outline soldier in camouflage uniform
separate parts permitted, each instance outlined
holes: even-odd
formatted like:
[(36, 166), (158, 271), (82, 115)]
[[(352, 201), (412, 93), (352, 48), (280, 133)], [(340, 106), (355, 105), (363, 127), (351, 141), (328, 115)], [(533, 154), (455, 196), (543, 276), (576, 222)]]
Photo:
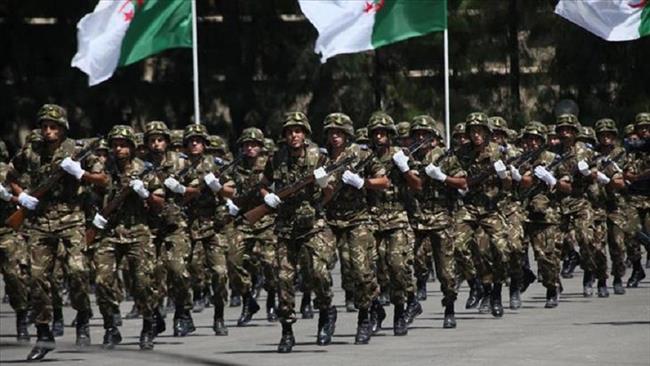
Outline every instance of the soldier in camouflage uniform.
[(111, 182), (104, 197), (104, 206), (109, 205), (124, 189), (128, 194), (116, 213), (108, 217), (104, 217), (98, 212), (93, 219), (93, 225), (102, 231), (95, 258), (97, 267), (97, 302), (103, 318), (105, 333), (102, 347), (110, 350), (122, 341), (116, 320), (119, 313), (119, 305), (123, 298), (122, 293), (115, 289), (117, 270), (124, 259), (133, 270), (134, 281), (133, 296), (143, 320), (139, 342), (140, 350), (153, 350), (155, 336), (154, 313), (157, 306), (156, 287), (154, 281), (154, 273), (156, 261), (156, 250), (147, 217), (160, 211), (164, 202), (162, 183), (152, 174), (143, 161), (135, 156), (136, 148), (135, 133), (129, 125), (115, 125), (108, 134), (108, 142), (111, 147), (111, 156), (106, 166)]
[[(370, 249), (374, 244), (374, 235), (366, 226), (370, 219), (366, 197), (367, 190), (387, 189), (389, 184), (384, 169), (368, 147), (363, 147), (353, 142), (354, 136), (353, 123), (349, 116), (342, 113), (332, 113), (325, 117), (324, 130), (327, 136), (327, 146), (332, 162), (338, 162), (351, 156), (356, 157), (347, 170), (343, 172), (333, 197), (328, 201), (326, 213), (327, 221), (335, 237), (341, 260), (341, 268), (346, 263), (349, 281), (347, 285), (351, 287), (350, 296), (354, 296), (353, 305), (359, 309), (355, 344), (368, 344), (372, 331), (370, 312), (371, 303), (378, 295), (378, 285), (372, 267), (372, 253)], [(362, 167), (358, 167), (361, 161), (368, 161)]]
[(415, 117), (412, 122), (412, 133), (416, 142), (433, 137), (430, 144), (422, 148), (418, 153), (422, 157), (420, 163), (416, 165), (417, 170), (426, 174), (421, 179), (421, 189), (416, 196), (415, 245), (416, 257), (420, 255), (417, 250), (425, 244), (431, 245), (438, 278), (440, 282), (443, 295), (442, 304), (445, 308), (443, 328), (456, 328), (454, 304), (457, 297), (456, 281), (455, 254), (453, 246), (452, 232), (453, 222), (451, 214), (454, 196), (451, 191), (464, 187), (464, 182), (460, 177), (463, 173), (462, 169), (455, 156), (446, 153), (442, 143), (442, 136), (436, 128), (434, 119), (426, 115)]
[[(54, 349), (54, 339), (49, 327), (52, 315), (51, 277), (59, 246), (63, 246), (65, 251), (65, 273), (68, 279), (72, 306), (77, 311), (76, 344), (82, 347), (90, 345), (89, 322), (90, 312), (88, 267), (83, 252), (84, 246), (84, 228), (85, 220), (79, 199), (82, 189), (81, 184), (106, 185), (107, 176), (101, 173), (103, 167), (100, 163), (88, 166), (87, 162), (79, 162), (72, 160), (79, 148), (75, 141), (66, 137), (69, 127), (66, 110), (58, 105), (46, 104), (39, 109), (38, 116), (43, 141), (23, 150), (12, 160), (11, 187), (20, 205), (29, 211), (26, 228), (29, 239), (28, 244), (31, 250), (32, 276), (31, 284), (32, 306), (35, 313), (38, 341), (28, 356), (28, 360), (42, 359), (50, 350)], [(60, 169), (67, 173), (40, 199), (32, 196), (28, 193)], [(29, 186), (24, 189), (18, 183), (23, 175), (28, 176)]]
[[(491, 132), (488, 118), (484, 113), (476, 112), (469, 114), (466, 119), (466, 125), (472, 144), (466, 145), (457, 152), (458, 159), (467, 176), (468, 189), (463, 195), (463, 206), (457, 211), (455, 230), (457, 234), (453, 243), (462, 252), (468, 252), (468, 248), (472, 240), (479, 240), (475, 237), (477, 229), (482, 228), (487, 236), (486, 245), (479, 245), (480, 258), (485, 268), (481, 273), (484, 296), (478, 312), (485, 313), (491, 311), (493, 316), (500, 317), (504, 314), (501, 299), (501, 293), (502, 285), (508, 274), (509, 248), (505, 221), (498, 209), (498, 205), (503, 196), (505, 190), (511, 189), (512, 181), (508, 169), (501, 159), (502, 155), (498, 145), (489, 140)], [(488, 172), (488, 176), (478, 182), (476, 177), (484, 172)]]
[(607, 277), (607, 263), (604, 243), (595, 241), (593, 234), (593, 209), (587, 197), (587, 192), (590, 185), (594, 182), (593, 173), (588, 164), (593, 158), (594, 152), (582, 143), (576, 141), (576, 137), (580, 130), (580, 125), (576, 115), (564, 114), (557, 117), (556, 130), (562, 140), (561, 155), (572, 154), (571, 158), (566, 160), (558, 166), (556, 176), (558, 180), (557, 187), (561, 197), (562, 217), (561, 231), (566, 233), (573, 230), (580, 249), (581, 265), (584, 270), (583, 285), (583, 296), (588, 297), (593, 296), (593, 283), (594, 277), (598, 279), (599, 285), (603, 284)]
[[(154, 190), (154, 194), (165, 196), (165, 205), (160, 215), (150, 216), (149, 225), (153, 235), (157, 254), (156, 279), (158, 287), (158, 305), (161, 306), (168, 292), (173, 299), (175, 311), (173, 332), (174, 336), (184, 336), (195, 330), (190, 312), (192, 308), (192, 302), (190, 290), (190, 278), (187, 261), (189, 260), (190, 247), (187, 222), (182, 212), (183, 198), (186, 189), (179, 181), (180, 175), (185, 173), (189, 168), (189, 163), (185, 155), (169, 150), (168, 145), (171, 139), (170, 132), (165, 123), (160, 121), (153, 121), (146, 124), (144, 136), (148, 151), (145, 160), (153, 165), (154, 171), (159, 180), (163, 182), (166, 189), (162, 188), (160, 192)], [(156, 333), (162, 332), (163, 328), (157, 328), (164, 323), (157, 308), (154, 313), (157, 325)], [(169, 292), (166, 286), (169, 278)]]
[[(311, 127), (305, 114), (301, 112), (290, 112), (285, 115), (283, 127), (284, 143), (274, 155), (272, 161), (267, 163), (262, 181), (261, 193), (265, 204), (276, 209), (275, 232), (278, 238), (276, 258), (278, 262), (279, 272), (278, 279), (279, 315), (282, 326), (282, 335), (277, 352), (284, 353), (291, 352), (295, 342), (292, 325), (296, 320), (294, 309), (294, 283), (299, 263), (305, 274), (304, 280), (310, 289), (314, 291), (320, 312), (318, 323), (317, 344), (326, 345), (330, 343), (335, 329), (336, 309), (332, 304), (332, 285), (329, 264), (335, 250), (332, 244), (328, 243), (324, 234), (325, 222), (319, 208), (323, 197), (323, 188), (328, 187), (329, 177), (323, 167), (327, 160), (318, 147), (307, 139), (311, 134)], [(279, 190), (299, 180), (312, 171), (316, 179), (316, 183), (308, 186), (283, 201), (269, 189), (272, 185)]]
[(355, 135), (355, 142), (359, 145), (364, 145), (367, 147), (369, 146), (371, 142), (368, 136), (368, 132), (367, 128), (360, 128), (356, 130)]
[(452, 132), (452, 145), (458, 148), (471, 142), (467, 133), (465, 124), (466, 123), (462, 122), (455, 125)]
[[(370, 118), (368, 124), (368, 130), (373, 143), (373, 148), (379, 160), (384, 166), (391, 185), (386, 191), (369, 191), (369, 200), (372, 205), (377, 205), (376, 221), (379, 227), (375, 233), (379, 257), (379, 267), (384, 266), (386, 272), (391, 301), (395, 308), (393, 323), (394, 336), (402, 336), (408, 333), (405, 305), (407, 301), (415, 307), (420, 306), (415, 297), (415, 283), (412, 270), (414, 257), (412, 241), (413, 235), (409, 222), (406, 204), (408, 199), (406, 190), (417, 188), (419, 183), (416, 172), (412, 170), (408, 163), (410, 159), (401, 148), (391, 145), (391, 137), (396, 134), (396, 129), (392, 118), (384, 112), (376, 112)], [(417, 315), (414, 311), (412, 318)]]
[(624, 169), (624, 177), (628, 184), (628, 202), (631, 207), (628, 218), (630, 225), (630, 244), (628, 248), (628, 256), (633, 266), (633, 272), (628, 280), (627, 287), (634, 288), (646, 277), (645, 272), (641, 264), (641, 243), (645, 245), (646, 251), (650, 252), (650, 191), (648, 182), (650, 178), (650, 113), (645, 112), (635, 115), (635, 131), (639, 140), (630, 145), (630, 158)]
[[(234, 183), (226, 176), (216, 176), (218, 168), (213, 157), (204, 153), (208, 142), (208, 135), (205, 126), (198, 124), (187, 125), (184, 134), (184, 143), (187, 155), (191, 165), (190, 169), (180, 183), (184, 185), (186, 190), (185, 197), (192, 252), (190, 264), (201, 259), (195, 256), (198, 249), (202, 249), (205, 256), (205, 264), (212, 288), (214, 309), (213, 328), (215, 335), (224, 336), (229, 334), (224, 322), (224, 308), (228, 293), (227, 286), (227, 267), (226, 258), (229, 244), (216, 234), (223, 230), (226, 223), (232, 221), (226, 203), (226, 198), (231, 198), (234, 193)], [(202, 262), (197, 264), (202, 267)]]
[(181, 152), (183, 152), (184, 145), (183, 144), (183, 133), (184, 131), (180, 129), (175, 129), (170, 131), (170, 150), (180, 153)]

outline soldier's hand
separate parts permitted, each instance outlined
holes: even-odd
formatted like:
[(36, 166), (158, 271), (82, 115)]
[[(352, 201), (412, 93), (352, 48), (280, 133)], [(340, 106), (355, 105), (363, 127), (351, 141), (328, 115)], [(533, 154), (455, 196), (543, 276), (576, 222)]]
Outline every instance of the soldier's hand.
[(408, 165), (409, 157), (405, 155), (405, 153), (401, 150), (400, 150), (392, 156), (392, 159), (395, 164), (402, 173), (405, 173), (410, 170), (409, 166)]
[(272, 193), (268, 193), (268, 194), (264, 196), (264, 203), (273, 208), (277, 208), (282, 201), (280, 199), (276, 194)]
[(596, 180), (599, 184), (604, 185), (605, 185), (609, 184), (611, 180), (608, 176), (603, 173), (599, 171), (597, 171), (596, 174)]
[(106, 225), (108, 224), (108, 220), (98, 213), (96, 213), (92, 221), (93, 225), (100, 229), (105, 229)]
[(509, 166), (510, 170), (511, 176), (514, 181), (519, 182), (522, 180), (522, 176), (518, 169), (512, 165)]
[(447, 179), (447, 175), (446, 174), (442, 172), (441, 168), (431, 163), (425, 167), (425, 173), (433, 179), (438, 181), (443, 182)]
[(183, 195), (186, 191), (186, 187), (179, 182), (179, 181), (172, 177), (165, 178), (164, 185), (173, 192), (176, 193)]
[(548, 171), (545, 167), (541, 166), (537, 166), (534, 170), (534, 173), (536, 177), (546, 183), (551, 188), (555, 186), (557, 182), (557, 180), (553, 175), (552, 173)]
[(315, 180), (319, 187), (323, 188), (327, 187), (329, 179), (329, 175), (323, 167), (320, 167), (313, 171), (313, 174), (315, 178)]
[(231, 199), (227, 199), (226, 201), (226, 205), (228, 209), (229, 214), (234, 217), (238, 215), (240, 209), (239, 208)]
[(501, 179), (505, 179), (507, 176), (507, 169), (505, 165), (502, 160), (497, 160), (493, 165), (498, 177)]
[(204, 181), (209, 188), (215, 193), (219, 192), (223, 187), (220, 183), (218, 178), (212, 173), (208, 173), (208, 174), (204, 176)]
[(36, 209), (37, 205), (38, 205), (39, 201), (38, 199), (22, 191), (18, 197), (18, 203), (29, 210), (33, 210)]
[(356, 189), (360, 189), (364, 186), (365, 182), (365, 181), (362, 177), (357, 174), (352, 172), (349, 170), (345, 170), (342, 176), (342, 181), (346, 184), (350, 185), (356, 188)]
[(577, 166), (580, 173), (584, 176), (588, 176), (592, 173), (590, 172), (589, 165), (583, 160), (581, 160), (578, 164), (578, 166)]
[(1, 199), (6, 202), (8, 202), (11, 200), (12, 196), (12, 194), (3, 186), (5, 185), (0, 184), (0, 199)]
[(137, 193), (139, 197), (143, 199), (147, 199), (149, 197), (150, 193), (144, 186), (144, 184), (141, 180), (137, 179), (133, 179), (135, 180), (131, 180), (129, 184), (132, 189)]
[(85, 171), (86, 170), (82, 169), (81, 164), (77, 161), (75, 161), (68, 157), (67, 157), (60, 163), (60, 167), (69, 174), (73, 176), (78, 180), (81, 180), (85, 172)]

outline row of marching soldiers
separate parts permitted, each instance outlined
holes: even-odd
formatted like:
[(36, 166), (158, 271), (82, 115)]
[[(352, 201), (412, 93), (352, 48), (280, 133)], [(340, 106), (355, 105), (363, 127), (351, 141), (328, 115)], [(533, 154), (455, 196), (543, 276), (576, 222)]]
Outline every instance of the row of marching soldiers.
[(245, 326), (260, 308), (255, 297), (255, 282), (262, 282), (267, 294), (267, 320), (280, 322), (283, 330), (277, 351), (287, 353), (294, 347), (295, 298), (296, 278), (301, 277), (303, 291), (315, 294), (314, 306), (319, 310), (317, 345), (331, 344), (338, 313), (333, 302), (331, 271), (339, 258), (348, 308), (359, 309), (355, 344), (367, 344), (386, 318), (385, 305), (394, 305), (393, 332), (397, 337), (408, 334), (408, 325), (423, 311), (419, 301), (426, 300), (426, 282), (433, 268), (440, 282), (444, 311), (443, 328), (456, 328), (454, 303), (462, 280), (469, 282), (470, 294), (465, 307), (503, 317), (502, 286), (508, 283), (510, 309), (521, 307), (521, 293), (536, 279), (527, 260), (530, 246), (538, 265), (537, 279), (546, 287), (546, 308), (557, 308), (562, 290), (560, 277), (562, 257), (567, 258), (562, 274), (570, 277), (578, 260), (584, 271), (583, 296), (590, 297), (596, 280), (598, 297), (608, 297), (607, 247), (611, 258), (614, 293), (624, 294), (625, 256), (634, 265), (627, 287), (636, 287), (645, 276), (641, 263), (641, 244), (649, 244), (650, 113), (638, 113), (633, 126), (625, 129), (624, 145), (613, 119), (598, 120), (594, 134), (582, 127), (574, 114), (561, 114), (553, 127), (531, 121), (518, 133), (513, 133), (502, 118), (474, 112), (454, 128), (452, 146), (446, 147), (432, 117), (424, 115), (398, 125), (384, 111), (372, 114), (366, 128), (355, 131), (350, 117), (335, 112), (324, 118), (325, 149), (312, 142), (309, 118), (299, 111), (285, 114), (281, 141), (276, 149), (258, 128), (244, 129), (233, 157), (211, 151), (210, 137), (202, 124), (187, 125), (181, 140), (160, 121), (147, 123), (141, 144), (132, 126), (114, 125), (105, 140), (71, 140), (65, 108), (47, 103), (38, 112), (39, 132), (7, 163), (0, 164), (1, 232), (2, 269), (11, 303), (16, 312), (18, 339), (29, 341), (27, 309), (31, 305), (38, 338), (27, 359), (40, 360), (56, 346), (51, 326), (54, 306), (60, 294), (58, 271), (64, 275), (75, 316), (77, 346), (89, 346), (90, 282), (94, 283), (105, 332), (102, 347), (111, 349), (121, 342), (119, 306), (127, 286), (142, 317), (140, 349), (153, 349), (155, 337), (167, 328), (160, 310), (167, 296), (174, 306), (173, 335), (183, 336), (196, 330), (191, 315), (193, 289), (209, 286), (214, 310), (213, 329), (216, 335), (228, 335), (223, 315), (229, 287), (244, 296), (238, 326)]

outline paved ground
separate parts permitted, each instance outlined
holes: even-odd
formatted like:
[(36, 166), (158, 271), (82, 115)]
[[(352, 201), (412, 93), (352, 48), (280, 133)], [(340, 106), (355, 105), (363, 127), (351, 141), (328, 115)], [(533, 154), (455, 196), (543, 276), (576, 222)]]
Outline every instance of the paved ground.
[[(292, 355), (276, 354), (276, 345), (280, 337), (280, 325), (268, 323), (260, 313), (249, 327), (239, 328), (234, 326), (240, 309), (227, 309), (226, 322), (230, 332), (229, 337), (215, 337), (211, 329), (212, 307), (193, 317), (198, 328), (193, 335), (183, 338), (173, 338), (169, 330), (156, 340), (155, 351), (140, 352), (137, 343), (141, 320), (125, 320), (121, 331), (125, 339), (116, 350), (108, 352), (99, 348), (103, 334), (102, 323), (97, 309), (91, 323), (91, 334), (94, 345), (89, 349), (79, 352), (74, 345), (74, 328), (66, 327), (64, 336), (57, 339), (57, 349), (45, 357), (51, 364), (74, 365), (115, 365), (121, 362), (130, 365), (190, 364), (217, 365), (340, 365), (347, 363), (354, 365), (393, 365), (400, 364), (421, 365), (551, 365), (650, 365), (650, 281), (644, 281), (639, 289), (630, 289), (625, 296), (611, 295), (608, 299), (582, 298), (580, 275), (564, 282), (565, 292), (557, 309), (544, 309), (544, 288), (537, 282), (524, 294), (524, 306), (518, 311), (507, 310), (502, 320), (462, 309), (457, 313), (458, 329), (442, 330), (442, 311), (437, 283), (429, 283), (429, 299), (423, 303), (424, 313), (412, 324), (407, 337), (393, 337), (391, 329), (385, 329), (366, 346), (354, 346), (356, 315), (339, 308), (339, 317), (333, 344), (327, 347), (315, 346), (316, 319), (299, 321), (295, 327), (297, 344)], [(20, 345), (15, 342), (15, 318), (8, 304), (0, 304), (0, 364), (22, 363), (31, 346)], [(335, 275), (337, 305), (343, 305), (343, 296), (337, 271)], [(462, 287), (458, 305), (464, 305), (467, 295), (467, 286)], [(66, 325), (73, 319), (73, 312), (68, 306), (64, 311)], [(131, 302), (122, 304), (123, 314), (131, 308)], [(392, 319), (392, 308), (388, 308), (388, 319)], [(170, 328), (171, 318), (166, 319)], [(32, 325), (29, 332), (36, 332)]]

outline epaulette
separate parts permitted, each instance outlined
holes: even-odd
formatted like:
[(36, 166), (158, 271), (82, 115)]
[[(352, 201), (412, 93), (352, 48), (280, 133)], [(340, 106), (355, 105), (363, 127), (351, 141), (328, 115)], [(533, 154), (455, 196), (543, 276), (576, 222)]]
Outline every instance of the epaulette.
[(187, 160), (188, 159), (188, 155), (182, 152), (178, 152), (178, 154), (179, 158)]
[(228, 162), (225, 160), (219, 157), (214, 156), (216, 157), (213, 158), (213, 162), (218, 165), (221, 166), (223, 166), (227, 164)]
[(319, 147), (319, 151), (322, 155), (329, 156), (329, 153), (327, 149), (322, 147)]

